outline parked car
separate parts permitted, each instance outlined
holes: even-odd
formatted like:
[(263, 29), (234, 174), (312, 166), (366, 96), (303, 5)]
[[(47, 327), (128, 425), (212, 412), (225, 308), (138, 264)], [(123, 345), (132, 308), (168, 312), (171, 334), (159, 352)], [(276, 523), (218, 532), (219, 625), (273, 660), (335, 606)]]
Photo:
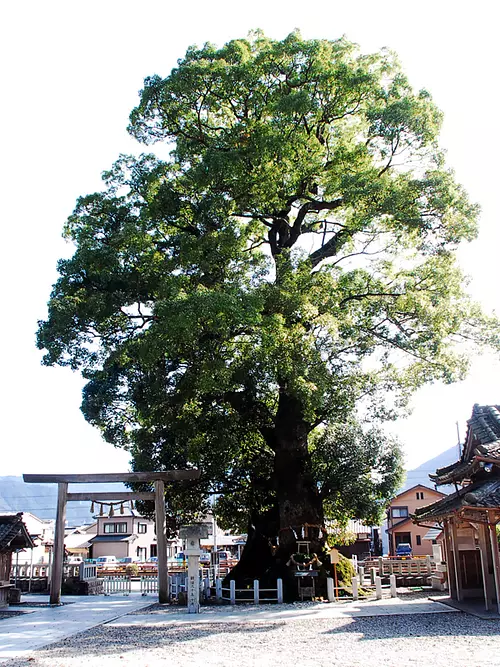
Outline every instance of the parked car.
[(79, 564), (83, 562), (83, 558), (81, 557), (75, 556), (71, 556), (66, 560), (67, 564), (71, 565), (75, 565)]
[(408, 543), (400, 543), (396, 548), (396, 556), (399, 557), (411, 557), (412, 555), (412, 548), (410, 544)]
[(182, 552), (180, 552), (169, 558), (168, 559), (168, 563), (174, 565), (181, 566), (184, 564), (183, 563), (187, 562), (187, 556)]
[(116, 565), (118, 561), (116, 557), (114, 556), (102, 556), (97, 558), (96, 559), (96, 563), (98, 567), (103, 567)]
[(202, 552), (200, 555), (200, 563), (203, 565), (210, 565), (211, 561), (210, 553), (206, 552)]

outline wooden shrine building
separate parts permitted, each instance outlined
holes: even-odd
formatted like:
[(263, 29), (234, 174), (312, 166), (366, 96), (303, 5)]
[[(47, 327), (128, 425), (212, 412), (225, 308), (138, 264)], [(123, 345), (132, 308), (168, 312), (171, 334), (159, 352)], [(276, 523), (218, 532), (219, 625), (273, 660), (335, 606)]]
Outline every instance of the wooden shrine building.
[(431, 527), (438, 523), (443, 527), (443, 544), (447, 566), (450, 597), (460, 602), (472, 599), (483, 599), (487, 611), (494, 610), (500, 612), (500, 564), (499, 549), (496, 527), (500, 520), (500, 406), (480, 406), (476, 404), (468, 421), (467, 431), (460, 460), (449, 466), (437, 470), (430, 478), (438, 485), (454, 485), (457, 491), (433, 503), (415, 510), (412, 520), (417, 524)]
[(8, 605), (9, 591), (12, 587), (10, 583), (10, 576), (12, 561), (12, 554), (17, 551), (27, 548), (32, 548), (35, 546), (30, 536), (22, 519), (22, 513), (0, 515), (0, 607)]

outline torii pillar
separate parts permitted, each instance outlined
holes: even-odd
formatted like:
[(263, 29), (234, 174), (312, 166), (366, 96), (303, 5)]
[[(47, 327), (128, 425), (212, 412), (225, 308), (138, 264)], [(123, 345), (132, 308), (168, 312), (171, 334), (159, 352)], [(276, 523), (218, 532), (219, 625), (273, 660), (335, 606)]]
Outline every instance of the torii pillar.
[[(54, 545), (54, 555), (51, 574), (50, 605), (60, 605), (60, 600), (63, 574), (65, 525), (67, 501), (99, 501), (110, 500), (117, 501), (140, 500), (155, 500), (158, 566), (159, 602), (164, 603), (169, 601), (167, 550), (166, 544), (165, 525), (164, 482), (191, 480), (199, 478), (201, 472), (196, 469), (158, 472), (147, 472), (96, 474), (59, 474), (49, 475), (27, 474), (23, 475), (24, 481), (28, 483), (58, 483), (58, 495)], [(119, 482), (125, 483), (136, 482), (155, 482), (155, 493), (140, 492), (68, 493), (68, 483), (116, 483)]]

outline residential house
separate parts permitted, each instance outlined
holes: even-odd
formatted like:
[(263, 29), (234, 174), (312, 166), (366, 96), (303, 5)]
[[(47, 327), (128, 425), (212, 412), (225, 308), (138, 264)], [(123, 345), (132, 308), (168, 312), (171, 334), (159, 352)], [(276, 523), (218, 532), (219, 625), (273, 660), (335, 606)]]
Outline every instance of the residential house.
[(66, 529), (64, 541), (65, 552), (68, 558), (77, 557), (84, 559), (84, 560), (88, 558), (91, 545), (90, 540), (97, 536), (97, 523), (94, 523)]
[(445, 494), (423, 485), (419, 484), (398, 494), (390, 503), (387, 514), (387, 532), (389, 536), (389, 554), (395, 556), (397, 546), (401, 543), (409, 543), (412, 548), (413, 556), (421, 556), (432, 555), (432, 540), (424, 539), (428, 533), (430, 525), (420, 526), (413, 523), (411, 516), (417, 509), (435, 502), (445, 497)]
[(157, 542), (154, 521), (141, 516), (134, 510), (126, 510), (123, 514), (119, 514), (112, 517), (98, 516), (96, 522), (97, 528), (95, 536), (87, 540), (90, 546), (89, 557), (96, 558), (103, 556), (114, 556), (118, 559), (127, 558), (140, 561), (145, 561), (152, 557), (157, 557)]

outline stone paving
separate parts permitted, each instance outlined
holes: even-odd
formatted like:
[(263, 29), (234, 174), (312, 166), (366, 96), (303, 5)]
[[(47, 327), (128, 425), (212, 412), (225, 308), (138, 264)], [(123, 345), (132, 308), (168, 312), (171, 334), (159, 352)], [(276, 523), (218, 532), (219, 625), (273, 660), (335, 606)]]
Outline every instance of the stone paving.
[[(150, 605), (157, 599), (153, 596), (145, 597), (136, 594), (126, 597), (118, 596), (93, 596), (85, 597), (65, 596), (61, 598), (63, 603), (71, 603), (56, 607), (18, 607), (27, 613), (0, 620), (0, 663), (12, 657), (19, 657), (42, 647)], [(22, 602), (48, 602), (48, 596), (30, 595), (23, 595)]]

